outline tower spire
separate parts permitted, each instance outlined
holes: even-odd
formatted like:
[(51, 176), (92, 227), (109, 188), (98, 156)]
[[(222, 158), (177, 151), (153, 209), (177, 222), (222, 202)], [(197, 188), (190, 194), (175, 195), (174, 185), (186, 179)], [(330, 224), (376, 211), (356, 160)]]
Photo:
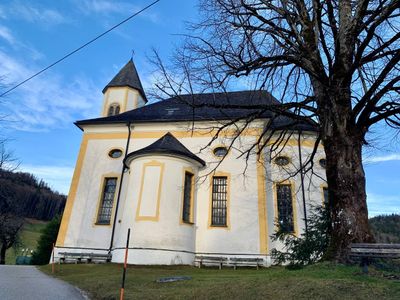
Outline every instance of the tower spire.
[(127, 63), (118, 73), (104, 88), (102, 92), (105, 93), (108, 88), (113, 87), (129, 87), (137, 90), (140, 94), (145, 102), (148, 102), (141, 82), (139, 76), (132, 58), (127, 62)]

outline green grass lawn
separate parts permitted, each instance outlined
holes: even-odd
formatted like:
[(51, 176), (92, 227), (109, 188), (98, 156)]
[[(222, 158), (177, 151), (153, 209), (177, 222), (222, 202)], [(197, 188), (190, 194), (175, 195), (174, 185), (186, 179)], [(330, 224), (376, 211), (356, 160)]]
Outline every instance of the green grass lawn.
[[(225, 269), (221, 270), (209, 268), (198, 269), (193, 267), (171, 266), (166, 267), (156, 266), (152, 267), (130, 266), (127, 272), (127, 278), (125, 291), (126, 299), (242, 299), (246, 300), (255, 299), (384, 299), (400, 299), (400, 282), (384, 278), (380, 273), (371, 271), (369, 275), (361, 275), (360, 268), (324, 263), (307, 267), (300, 270), (288, 270), (282, 267), (273, 267), (259, 270), (251, 269)], [(122, 274), (122, 266), (115, 264), (87, 265), (82, 264), (78, 265), (56, 265), (56, 276), (75, 285), (89, 293), (92, 299), (119, 299), (119, 291)], [(192, 280), (170, 283), (155, 283), (158, 278), (169, 276), (191, 276)], [(51, 273), (51, 265), (40, 267), (44, 272)]]
[(41, 230), (46, 226), (47, 222), (31, 219), (26, 219), (25, 224), (24, 224), (20, 234), (20, 243), (16, 249), (11, 248), (7, 250), (6, 255), (6, 264), (15, 264), (16, 256), (21, 255), (23, 249), (27, 249), (32, 250), (36, 250), (37, 242), (41, 234)]

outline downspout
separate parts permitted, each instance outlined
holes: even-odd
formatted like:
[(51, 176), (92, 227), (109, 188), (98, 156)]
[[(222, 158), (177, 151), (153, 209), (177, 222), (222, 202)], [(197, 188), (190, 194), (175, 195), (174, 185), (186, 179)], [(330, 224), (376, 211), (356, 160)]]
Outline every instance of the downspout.
[(301, 131), (300, 129), (298, 136), (298, 149), (299, 155), (300, 175), (301, 183), (302, 195), (303, 205), (304, 215), (305, 231), (307, 237), (308, 231), (307, 213), (306, 204), (305, 192), (304, 183), (304, 173), (302, 161), (301, 139)]
[[(121, 173), (121, 178), (118, 190), (115, 212), (114, 216), (112, 229), (111, 238), (109, 249), (109, 253), (111, 252), (113, 245), (114, 239), (115, 229), (117, 218), (119, 205), (123, 181), (126, 168), (125, 164), (123, 162)], [(124, 158), (126, 158), (128, 154), (129, 147), (131, 134), (131, 123), (129, 122), (127, 123), (128, 129), (128, 134), (125, 151)]]

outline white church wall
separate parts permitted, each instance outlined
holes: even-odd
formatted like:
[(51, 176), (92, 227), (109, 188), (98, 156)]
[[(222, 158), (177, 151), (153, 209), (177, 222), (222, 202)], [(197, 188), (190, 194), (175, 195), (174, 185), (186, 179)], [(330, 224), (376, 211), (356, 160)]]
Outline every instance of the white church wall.
[[(130, 164), (126, 183), (127, 187), (126, 197), (121, 208), (120, 222), (116, 230), (115, 248), (123, 248), (125, 245), (128, 228), (132, 230), (130, 245), (129, 263), (136, 264), (146, 264), (150, 263), (171, 264), (171, 260), (190, 265), (193, 261), (195, 248), (195, 225), (185, 224), (181, 222), (184, 174), (185, 170), (191, 170), (196, 174), (196, 166), (182, 159), (157, 155), (149, 157), (135, 158)], [(155, 213), (149, 212), (142, 214), (147, 202), (152, 201), (153, 192), (145, 194), (145, 185), (153, 186), (153, 189), (159, 191)], [(161, 176), (143, 176), (143, 172), (154, 166), (160, 166)], [(121, 253), (113, 255), (113, 261), (119, 261)], [(196, 196), (193, 203), (196, 204)]]
[[(269, 240), (274, 231), (276, 215), (274, 183), (285, 180), (284, 172), (273, 163), (270, 164), (268, 149), (265, 154), (265, 168), (261, 168), (261, 173), (265, 172), (267, 180), (264, 184), (266, 197), (265, 211), (260, 211), (259, 197), (260, 175), (255, 155), (250, 156), (246, 166), (244, 158), (238, 158), (241, 152), (235, 149), (244, 149), (256, 141), (257, 133), (249, 132), (236, 141), (229, 153), (222, 162), (211, 153), (215, 146), (230, 145), (230, 138), (219, 138), (208, 149), (201, 149), (210, 141), (212, 134), (204, 128), (212, 126), (205, 124), (196, 125), (196, 130), (191, 132), (191, 122), (172, 124), (137, 124), (133, 125), (128, 153), (144, 148), (157, 140), (169, 131), (192, 152), (207, 162), (207, 166), (197, 171), (193, 164), (179, 158), (160, 156), (144, 157), (133, 160), (128, 171), (124, 174), (119, 211), (116, 222), (113, 257), (113, 262), (122, 262), (127, 229), (132, 228), (129, 263), (158, 264), (169, 264), (179, 262), (186, 264), (192, 263), (195, 253), (254, 257), (267, 254), (261, 242), (263, 233), (269, 250), (280, 245)], [(121, 176), (122, 158), (112, 159), (107, 156), (112, 147), (125, 150), (128, 129), (125, 124), (110, 126), (85, 126), (85, 133), (89, 138), (66, 235), (62, 246), (107, 249), (110, 242), (112, 226), (95, 225), (103, 178), (109, 174)], [(224, 228), (210, 226), (211, 172), (217, 165), (217, 174), (227, 174), (229, 181), (228, 227)], [(148, 199), (159, 199), (159, 211), (155, 213), (156, 201), (139, 209), (139, 217), (153, 217), (158, 220), (138, 220), (137, 215), (142, 183), (144, 164), (154, 162), (163, 164), (163, 175), (160, 195), (156, 193)], [(193, 225), (181, 224), (181, 215), (183, 176), (185, 168), (192, 168), (196, 175), (196, 184)], [(307, 199), (314, 203), (322, 201), (322, 188), (324, 181), (315, 176), (310, 180), (306, 175), (305, 182)], [(159, 170), (154, 173), (144, 177), (144, 194), (151, 195), (160, 180)], [(294, 193), (299, 233), (304, 229), (302, 199), (301, 193)], [(289, 145), (284, 150), (294, 165), (298, 164), (298, 145)], [(302, 142), (303, 163), (312, 150), (311, 142)], [(300, 176), (292, 179), (295, 191), (300, 188)], [(316, 172), (324, 178), (324, 170), (316, 163)], [(322, 147), (315, 157), (324, 157)], [(267, 223), (263, 230), (261, 218), (265, 218)]]
[[(268, 203), (269, 236), (272, 236), (277, 230), (276, 222), (277, 220), (276, 185), (280, 183), (287, 184), (291, 184), (293, 200), (293, 211), (295, 215), (295, 232), (296, 236), (300, 236), (305, 230), (304, 207), (300, 173), (294, 176), (293, 175), (297, 171), (300, 166), (299, 151), (297, 143), (297, 134), (291, 143), (289, 143), (283, 148), (278, 148), (272, 157), (281, 156), (287, 156), (290, 160), (289, 165), (281, 167), (276, 164), (273, 159), (270, 163), (270, 167), (267, 173), (267, 199), (272, 199)], [(325, 170), (318, 163), (319, 159), (326, 157), (322, 145), (320, 145), (317, 150), (314, 160), (313, 170), (304, 174), (304, 192), (306, 204), (306, 209), (307, 217), (309, 217), (313, 207), (322, 205), (323, 200), (322, 186), (326, 186), (325, 177), (326, 179)], [(301, 155), (303, 164), (309, 159), (313, 151), (315, 138), (313, 135), (303, 135), (301, 142)], [(282, 244), (278, 241), (269, 241), (270, 249), (282, 249)], [(271, 157), (270, 153), (267, 155)]]
[(102, 189), (105, 177), (115, 177), (119, 178), (121, 170), (122, 158), (114, 159), (108, 156), (109, 151), (114, 148), (124, 149), (125, 140), (109, 140), (95, 139), (89, 140), (86, 151), (79, 180), (76, 194), (64, 244), (67, 247), (72, 246), (90, 248), (109, 248), (112, 219), (109, 225), (96, 225), (98, 210), (102, 195)]

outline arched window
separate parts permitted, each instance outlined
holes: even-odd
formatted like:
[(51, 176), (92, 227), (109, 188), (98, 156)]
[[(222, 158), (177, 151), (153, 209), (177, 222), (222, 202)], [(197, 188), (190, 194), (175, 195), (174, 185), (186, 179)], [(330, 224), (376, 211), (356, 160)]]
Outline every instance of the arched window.
[(111, 104), (109, 108), (107, 116), (111, 116), (119, 114), (120, 110), (120, 105), (118, 104)]

